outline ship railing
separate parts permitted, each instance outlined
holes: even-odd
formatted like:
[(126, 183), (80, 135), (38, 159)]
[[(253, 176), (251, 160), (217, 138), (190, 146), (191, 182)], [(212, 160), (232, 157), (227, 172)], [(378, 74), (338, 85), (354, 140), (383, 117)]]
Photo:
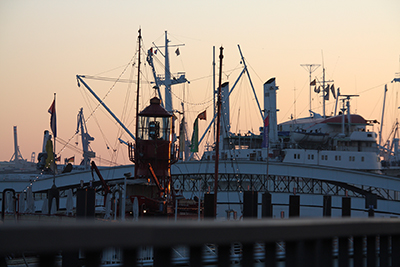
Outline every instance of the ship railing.
[[(186, 221), (145, 220), (122, 222), (78, 221), (67, 223), (15, 223), (5, 222), (0, 225), (0, 266), (6, 266), (9, 255), (23, 255), (26, 251), (39, 257), (39, 266), (55, 266), (57, 260), (62, 260), (62, 266), (78, 266), (78, 259), (85, 266), (106, 266), (112, 262), (102, 263), (101, 257), (110, 247), (120, 250), (122, 261), (119, 266), (170, 266), (178, 263), (193, 266), (202, 266), (211, 262), (219, 266), (228, 266), (233, 263), (243, 266), (253, 266), (265, 263), (265, 266), (274, 266), (279, 261), (286, 266), (320, 266), (358, 266), (400, 266), (400, 218), (298, 218), (296, 219), (245, 219), (241, 221)], [(139, 259), (139, 254), (143, 255), (143, 248), (148, 248), (148, 257)]]

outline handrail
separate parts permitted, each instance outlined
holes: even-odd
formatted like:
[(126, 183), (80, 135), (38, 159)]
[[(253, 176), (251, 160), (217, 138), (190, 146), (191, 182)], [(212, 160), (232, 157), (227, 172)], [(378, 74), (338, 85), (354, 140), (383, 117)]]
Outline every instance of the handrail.
[[(297, 219), (246, 219), (242, 221), (189, 221), (183, 220), (175, 222), (161, 219), (153, 220), (143, 220), (135, 222), (121, 222), (77, 221), (73, 223), (6, 223), (0, 224), (0, 252), (7, 253), (15, 253), (27, 251), (33, 251), (39, 253), (59, 253), (59, 251), (99, 251), (111, 247), (127, 250), (134, 250), (144, 246), (153, 246), (156, 260), (158, 252), (163, 256), (166, 250), (171, 250), (173, 246), (185, 245), (191, 248), (200, 248), (206, 244), (217, 244), (222, 253), (225, 247), (239, 241), (244, 247), (243, 254), (249, 245), (258, 243), (271, 244), (280, 241), (286, 242), (286, 259), (293, 248), (294, 243), (321, 241), (325, 246), (326, 253), (332, 258), (332, 242), (333, 238), (343, 239), (354, 238), (354, 253), (356, 253), (356, 241), (367, 236), (367, 245), (374, 248), (373, 253), (376, 253), (376, 243), (368, 240), (375, 240), (379, 237), (382, 244), (385, 237), (391, 237), (392, 251), (400, 251), (400, 218), (299, 218)], [(393, 253), (391, 261), (400, 263), (400, 256)]]

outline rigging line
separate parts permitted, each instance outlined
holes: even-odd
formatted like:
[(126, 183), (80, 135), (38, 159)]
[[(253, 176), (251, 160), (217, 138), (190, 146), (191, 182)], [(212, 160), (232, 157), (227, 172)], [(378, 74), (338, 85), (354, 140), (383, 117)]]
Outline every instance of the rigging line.
[(62, 144), (59, 140), (59, 139), (63, 140), (59, 137), (56, 138), (56, 139), (60, 144), (64, 145), (59, 151), (59, 152), (55, 154), (60, 154), (65, 148), (69, 143), (77, 134), (76, 132), (65, 144)]
[(246, 60), (246, 64), (249, 68), (249, 65), (251, 70), (252, 70), (252, 74), (253, 73), (258, 77), (259, 81), (263, 83), (263, 80), (261, 78), (249, 62)]
[(372, 87), (358, 93), (359, 94), (361, 94), (376, 88), (384, 86), (386, 84), (390, 83), (390, 81), (386, 82), (382, 84)]
[(200, 103), (194, 103), (188, 102), (184, 100), (173, 92), (170, 88), (169, 90), (171, 93), (173, 95), (180, 101), (186, 104), (191, 105), (204, 105), (211, 102), (213, 100), (212, 96), (211, 99), (205, 101)]
[[(57, 138), (57, 142), (63, 145), (64, 145), (64, 149), (65, 147), (75, 151), (76, 152), (83, 153), (83, 150), (76, 147), (71, 144), (67, 143), (64, 141), (62, 142), (58, 140), (60, 138)], [(62, 149), (58, 154), (60, 155), (63, 151)]]
[[(101, 75), (105, 73), (110, 72), (117, 69), (121, 68), (125, 66), (125, 64), (120, 66), (119, 66), (109, 70), (105, 71), (95, 74), (96, 75)], [(135, 58), (138, 52), (136, 51), (132, 58), (131, 57), (130, 63), (133, 59), (134, 58)]]
[[(125, 67), (121, 73), (118, 77), (105, 95), (101, 100), (104, 101), (111, 91), (115, 86), (118, 82), (122, 76), (126, 71), (128, 67), (129, 65), (130, 67), (132, 60), (133, 62), (134, 57), (131, 58), (131, 59)], [(98, 103), (97, 105), (90, 115), (86, 118), (85, 122), (87, 122), (89, 119), (99, 107), (102, 104)]]

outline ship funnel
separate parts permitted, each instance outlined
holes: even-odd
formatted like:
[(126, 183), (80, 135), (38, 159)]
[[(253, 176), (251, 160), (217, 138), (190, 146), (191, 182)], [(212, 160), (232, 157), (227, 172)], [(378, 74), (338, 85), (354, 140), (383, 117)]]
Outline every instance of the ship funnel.
[(230, 128), (230, 118), (229, 89), (229, 82), (226, 82), (221, 85), (221, 97), (222, 101), (221, 106), (222, 112), (221, 117), (222, 131), (222, 135), (223, 137), (227, 137), (229, 136)]
[(264, 84), (264, 121), (268, 115), (268, 122), (269, 129), (268, 136), (268, 143), (269, 143), (268, 147), (274, 147), (278, 143), (277, 122), (277, 111), (278, 111), (276, 107), (276, 91), (279, 89), (277, 85), (276, 87), (275, 77), (274, 77), (270, 79), (265, 83)]

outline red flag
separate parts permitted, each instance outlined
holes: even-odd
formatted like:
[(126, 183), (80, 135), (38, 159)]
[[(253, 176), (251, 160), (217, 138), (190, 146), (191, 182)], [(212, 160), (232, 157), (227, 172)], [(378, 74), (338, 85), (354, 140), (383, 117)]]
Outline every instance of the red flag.
[(201, 120), (206, 120), (206, 110), (204, 111), (197, 116), (197, 118), (199, 118)]
[(50, 122), (50, 126), (54, 137), (57, 137), (56, 119), (56, 112), (55, 105), (55, 101), (54, 99), (48, 111), (51, 115)]
[(316, 80), (315, 79), (309, 84), (312, 85), (316, 85)]

